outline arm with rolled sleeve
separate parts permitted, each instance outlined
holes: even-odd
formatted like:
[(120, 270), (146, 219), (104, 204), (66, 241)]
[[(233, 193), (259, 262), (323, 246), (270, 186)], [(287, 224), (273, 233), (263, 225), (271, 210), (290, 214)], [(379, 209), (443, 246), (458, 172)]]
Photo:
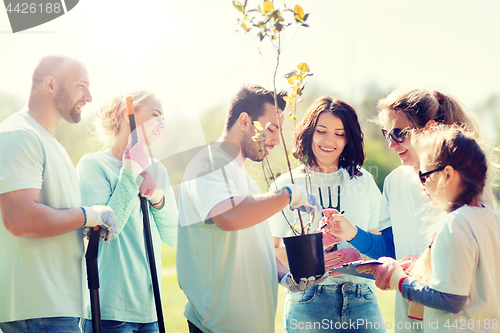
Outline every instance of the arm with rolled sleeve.
[(176, 246), (177, 240), (177, 227), (178, 215), (174, 193), (172, 189), (168, 187), (165, 191), (164, 198), (164, 204), (161, 209), (151, 209), (153, 217), (163, 243), (170, 247)]
[(124, 168), (120, 170), (119, 180), (114, 189), (111, 189), (111, 185), (103, 172), (98, 165), (99, 161), (84, 156), (77, 166), (77, 172), (80, 183), (80, 188), (83, 205), (106, 205), (113, 209), (117, 218), (117, 230), (112, 239), (116, 239), (126, 224), (130, 216), (134, 203), (134, 199), (138, 196), (139, 190), (133, 172)]

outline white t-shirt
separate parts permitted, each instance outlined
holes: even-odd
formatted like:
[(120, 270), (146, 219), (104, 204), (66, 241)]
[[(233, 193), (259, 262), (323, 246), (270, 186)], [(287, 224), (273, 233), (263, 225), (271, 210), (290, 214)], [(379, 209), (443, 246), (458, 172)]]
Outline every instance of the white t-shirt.
[[(6, 322), (33, 318), (54, 317), (82, 317), (89, 297), (86, 285), (83, 237), (80, 229), (57, 236), (37, 239), (22, 237), (14, 237), (5, 227), (0, 213), (0, 322)], [(0, 124), (0, 194), (23, 189), (40, 189), (39, 203), (58, 209), (72, 208), (81, 206), (78, 182), (73, 165), (65, 149), (39, 124), (25, 112), (19, 112), (14, 114)]]
[(202, 150), (190, 163), (185, 171), (179, 197), (179, 220), (177, 254), (177, 269), (179, 284), (188, 299), (185, 311), (186, 318), (205, 332), (274, 332), (278, 285), (277, 271), (272, 237), (266, 220), (249, 228), (235, 231), (221, 231), (208, 216), (213, 207), (219, 203), (233, 197), (259, 194), (260, 190), (256, 182), (250, 178), (241, 166), (215, 144), (209, 147)]
[[(429, 199), (422, 190), (422, 186), (412, 166), (401, 165), (390, 173), (384, 181), (380, 214), (379, 231), (392, 227), (396, 255), (396, 259), (401, 259), (408, 255), (421, 255), (429, 244), (428, 226), (434, 223), (444, 212), (430, 206)], [(408, 303), (400, 293), (396, 293), (395, 314), (395, 332), (422, 332), (425, 323), (408, 318)], [(486, 206), (493, 206), (491, 188), (486, 186), (483, 194)]]
[[(439, 221), (439, 228), (431, 248), (431, 265), (433, 273), (429, 283), (431, 288), (441, 292), (469, 297), (463, 309), (457, 314), (425, 307), (424, 322), (438, 323), (440, 329), (452, 332), (500, 332), (500, 268), (498, 264), (500, 256), (500, 214), (488, 208), (464, 206), (445, 216)], [(425, 327), (426, 331), (436, 331), (431, 328)]]
[[(305, 166), (300, 166), (291, 171), (295, 183), (308, 189), (309, 193), (314, 195), (319, 203), (325, 208), (331, 207), (335, 208), (340, 212), (344, 211), (344, 216), (352, 223), (365, 230), (377, 229), (380, 203), (380, 192), (371, 174), (363, 168), (359, 169), (363, 175), (350, 179), (349, 173), (344, 169), (329, 173), (324, 173), (308, 170), (311, 182), (306, 180)], [(273, 236), (282, 238), (293, 234), (280, 211), (269, 219), (271, 229)], [(321, 284), (340, 284), (348, 282), (356, 284), (372, 283), (368, 279), (346, 274), (338, 277), (330, 277)], [(287, 173), (280, 176), (272, 186), (270, 190), (275, 190), (291, 184), (290, 175)], [(297, 212), (285, 207), (283, 211), (289, 222), (294, 223), (298, 218)], [(350, 244), (342, 240), (337, 249), (352, 248)], [(302, 213), (302, 218), (306, 223), (309, 214)]]
[(422, 185), (419, 181), (418, 176), (413, 170), (413, 167), (402, 165), (391, 172), (384, 181), (380, 214), (379, 230), (381, 231), (392, 226), (397, 261), (407, 255), (421, 254), (427, 247), (429, 243), (429, 239), (425, 233), (428, 225), (432, 222), (430, 218), (440, 214), (440, 210), (430, 207), (430, 203), (428, 198), (422, 190)]

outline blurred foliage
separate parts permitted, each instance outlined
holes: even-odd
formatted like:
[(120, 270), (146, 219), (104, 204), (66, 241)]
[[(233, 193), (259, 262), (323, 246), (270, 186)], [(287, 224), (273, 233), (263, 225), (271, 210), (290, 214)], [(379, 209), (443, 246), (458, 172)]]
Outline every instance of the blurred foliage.
[(4, 92), (0, 92), (0, 121), (2, 121), (12, 114), (18, 111), (22, 108), (22, 103), (16, 98), (12, 95), (8, 94)]

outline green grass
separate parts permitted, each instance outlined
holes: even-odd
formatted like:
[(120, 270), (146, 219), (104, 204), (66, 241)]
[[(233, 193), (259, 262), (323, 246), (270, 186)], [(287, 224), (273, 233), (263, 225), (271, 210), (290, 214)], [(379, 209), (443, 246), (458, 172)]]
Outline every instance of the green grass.
[[(178, 285), (177, 276), (175, 274), (163, 276), (161, 284), (162, 305), (165, 323), (166, 331), (170, 333), (187, 332), (188, 330), (186, 319), (183, 314), (186, 301), (186, 297)], [(389, 322), (394, 323), (394, 305), (395, 291), (382, 291), (377, 289), (378, 302), (382, 312), (385, 323)], [(278, 294), (278, 305), (276, 319), (276, 326), (275, 333), (283, 332), (283, 308), (285, 296), (284, 288), (280, 287)], [(162, 263), (164, 268), (175, 269), (175, 247), (174, 249), (163, 246), (162, 253)], [(388, 333), (395, 332), (392, 328)]]

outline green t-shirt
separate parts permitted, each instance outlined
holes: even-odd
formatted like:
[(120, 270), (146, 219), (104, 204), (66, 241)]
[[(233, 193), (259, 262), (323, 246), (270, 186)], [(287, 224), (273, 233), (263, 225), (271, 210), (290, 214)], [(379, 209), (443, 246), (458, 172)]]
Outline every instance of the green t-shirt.
[[(0, 230), (0, 322), (4, 322), (34, 318), (66, 316), (81, 317), (89, 297), (84, 288), (86, 284), (83, 237), (80, 229), (59, 236), (36, 239), (21, 237), (14, 237), (1, 222)], [(0, 194), (23, 189), (40, 189), (39, 203), (58, 209), (79, 207), (81, 203), (77, 177), (71, 161), (65, 149), (39, 124), (25, 112), (18, 112), (11, 116), (0, 124)]]
[[(145, 323), (157, 321), (152, 285), (144, 238), (143, 218), (137, 189), (132, 198), (132, 207), (128, 216), (122, 216), (126, 220), (126, 224), (116, 238), (107, 243), (100, 242), (98, 257), (100, 290), (99, 288), (101, 316), (102, 320), (109, 320)], [(77, 172), (80, 184), (83, 205), (107, 205), (118, 184), (123, 161), (118, 159), (109, 151), (84, 155), (77, 165)], [(149, 219), (152, 237), (158, 280), (161, 283), (161, 240), (152, 212), (153, 208), (149, 204), (150, 210)], [(158, 162), (153, 164), (158, 170), (152, 174), (161, 174), (156, 180), (156, 185), (166, 193), (171, 190), (168, 175), (162, 164)], [(85, 317), (90, 319), (90, 307)], [(168, 203), (162, 210), (167, 209)], [(119, 211), (116, 216), (121, 216)]]

